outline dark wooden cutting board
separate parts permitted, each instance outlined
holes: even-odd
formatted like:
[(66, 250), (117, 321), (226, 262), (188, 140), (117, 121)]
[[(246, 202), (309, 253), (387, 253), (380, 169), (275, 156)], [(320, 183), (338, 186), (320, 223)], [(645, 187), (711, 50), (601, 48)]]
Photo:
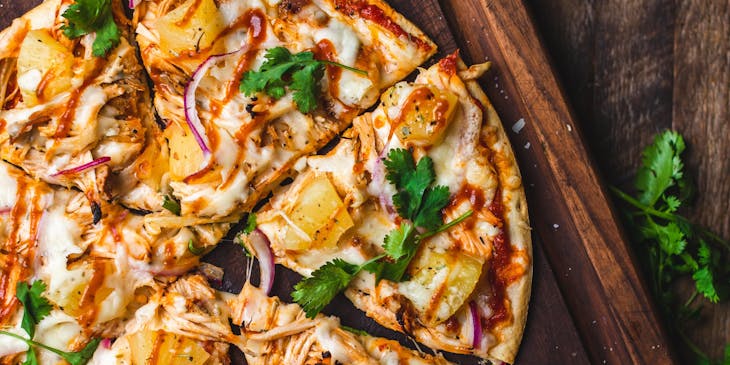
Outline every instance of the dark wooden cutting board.
[[(586, 149), (583, 137), (559, 86), (530, 16), (520, 0), (440, 0), (390, 0), (391, 4), (431, 36), (440, 47), (440, 56), (459, 48), (468, 63), (493, 61), (493, 68), (481, 81), (501, 117), (515, 150), (524, 179), (533, 230), (534, 262), (533, 288), (527, 325), (517, 364), (631, 364), (668, 364), (673, 362), (670, 346), (630, 252), (628, 244)], [(244, 257), (233, 245), (225, 243), (208, 260), (228, 268), (223, 284), (224, 289), (235, 290), (241, 286)], [(395, 336), (366, 318), (342, 297), (325, 311), (339, 315), (345, 325), (364, 328), (376, 335)], [(0, 28), (6, 27), (12, 20), (41, 1), (0, 0)], [(297, 279), (296, 275), (279, 268), (275, 293), (288, 301), (291, 288)], [(525, 120), (525, 127), (517, 133), (511, 127), (520, 120)], [(453, 358), (461, 363), (476, 363), (473, 359)]]

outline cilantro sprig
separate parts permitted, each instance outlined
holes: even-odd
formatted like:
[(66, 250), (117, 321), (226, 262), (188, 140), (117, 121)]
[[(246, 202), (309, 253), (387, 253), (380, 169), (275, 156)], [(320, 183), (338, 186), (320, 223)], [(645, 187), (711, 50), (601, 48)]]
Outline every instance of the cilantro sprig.
[(77, 352), (66, 352), (26, 338), (11, 332), (0, 331), (1, 334), (13, 337), (24, 342), (30, 346), (24, 365), (38, 365), (38, 361), (33, 347), (38, 347), (47, 350), (56, 354), (66, 361), (71, 365), (85, 365), (91, 359), (101, 340), (101, 338), (96, 338), (92, 340), (81, 350)]
[(120, 41), (120, 32), (113, 18), (111, 6), (111, 0), (77, 0), (65, 10), (62, 16), (68, 20), (68, 23), (62, 26), (63, 33), (70, 39), (74, 39), (94, 32), (96, 36), (92, 45), (92, 54), (97, 57), (103, 57), (107, 55), (109, 51), (118, 45)]
[(294, 91), (293, 98), (299, 110), (304, 113), (308, 113), (317, 108), (317, 97), (320, 91), (319, 82), (324, 75), (324, 65), (333, 65), (360, 74), (367, 75), (366, 71), (361, 70), (338, 63), (324, 60), (316, 60), (313, 53), (308, 51), (292, 54), (286, 47), (276, 47), (268, 50), (265, 55), (266, 60), (258, 71), (249, 71), (244, 74), (240, 84), (240, 91), (248, 96), (253, 96), (257, 93), (262, 92), (275, 99), (281, 99), (286, 93), (287, 87)]
[(24, 308), (24, 312), (21, 324), (21, 328), (25, 330), (30, 339), (24, 337), (14, 333), (0, 330), (0, 334), (15, 338), (24, 342), (29, 346), (23, 365), (38, 365), (38, 362), (34, 347), (38, 347), (53, 352), (65, 360), (72, 365), (85, 365), (92, 357), (101, 340), (100, 338), (92, 339), (81, 351), (75, 352), (66, 352), (32, 340), (35, 333), (35, 326), (49, 314), (54, 306), (41, 294), (46, 290), (46, 284), (41, 281), (35, 281), (29, 286), (27, 283), (21, 282), (16, 286), (16, 298), (20, 301)]
[(449, 204), (450, 193), (447, 186), (433, 186), (436, 178), (432, 160), (427, 156), (420, 159), (417, 165), (408, 149), (395, 149), (390, 151), (385, 162), (388, 180), (395, 186), (397, 191), (392, 198), (398, 214), (404, 219), (398, 227), (385, 236), (383, 247), (385, 253), (370, 260), (361, 265), (355, 265), (339, 259), (328, 262), (313, 273), (310, 277), (303, 280), (296, 285), (291, 297), (303, 307), (308, 317), (312, 318), (324, 308), (339, 292), (343, 291), (360, 271), (365, 270), (375, 274), (377, 282), (384, 279), (396, 282), (403, 281), (408, 266), (415, 256), (422, 241), (434, 235), (447, 230), (463, 221), (472, 215), (472, 211), (467, 212), (451, 222), (443, 224), (442, 210)]
[[(629, 205), (626, 215), (638, 251), (650, 278), (651, 288), (665, 317), (671, 321), (675, 332), (698, 357), (701, 363), (712, 364), (707, 355), (688, 339), (683, 330), (687, 322), (699, 315), (700, 306), (693, 305), (700, 294), (712, 304), (728, 298), (730, 291), (730, 265), (726, 265), (730, 257), (730, 243), (707, 229), (691, 222), (677, 212), (693, 195), (692, 186), (684, 172), (684, 166), (681, 156), (686, 147), (683, 137), (674, 131), (666, 131), (655, 138), (654, 142), (643, 151), (642, 164), (636, 175), (634, 196), (612, 187), (614, 194)], [(695, 290), (685, 302), (680, 304), (672, 291), (673, 284), (686, 276), (694, 280)], [(726, 348), (726, 359), (718, 364), (730, 365), (730, 343)]]

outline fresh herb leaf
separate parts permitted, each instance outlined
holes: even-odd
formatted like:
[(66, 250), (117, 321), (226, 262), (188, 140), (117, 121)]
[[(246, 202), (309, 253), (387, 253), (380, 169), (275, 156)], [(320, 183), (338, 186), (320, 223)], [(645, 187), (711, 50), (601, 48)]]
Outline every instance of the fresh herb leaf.
[(165, 195), (163, 199), (163, 205), (162, 203), (163, 208), (178, 216), (180, 216), (181, 212), (181, 207), (179, 203), (173, 198), (167, 195)]
[(245, 227), (244, 228), (242, 232), (247, 235), (251, 233), (256, 229), (257, 225), (257, 217), (255, 213), (250, 213), (247, 218)]
[(22, 365), (39, 365), (35, 351), (31, 346), (26, 353), (26, 358)]
[(419, 227), (422, 227), (428, 230), (435, 230), (442, 224), (443, 220), (441, 211), (450, 201), (450, 194), (447, 186), (437, 186), (436, 187), (427, 189), (424, 196), (421, 206), (418, 213), (414, 219), (414, 223)]
[(313, 52), (301, 52), (293, 55), (286, 47), (276, 47), (268, 50), (265, 56), (266, 61), (262, 65), (258, 71), (249, 71), (244, 74), (240, 84), (240, 91), (248, 96), (252, 96), (258, 93), (262, 92), (275, 99), (281, 99), (286, 93), (286, 87), (291, 88), (294, 92), (293, 98), (299, 110), (304, 113), (308, 113), (317, 108), (317, 97), (320, 91), (319, 82), (324, 74), (325, 65), (332, 65), (361, 74), (367, 75), (367, 72), (334, 62), (315, 60)]
[(111, 7), (111, 0), (77, 0), (65, 10), (62, 16), (68, 20), (68, 23), (62, 26), (63, 33), (69, 38), (74, 39), (92, 33), (96, 33), (96, 37), (92, 45), (92, 54), (97, 57), (102, 57), (106, 56), (108, 52), (119, 44), (120, 40), (120, 32), (114, 20)]
[[(692, 306), (699, 294), (713, 304), (727, 298), (730, 292), (730, 266), (725, 264), (730, 256), (730, 243), (707, 229), (694, 224), (677, 213), (695, 190), (683, 170), (681, 154), (685, 149), (684, 139), (677, 132), (667, 131), (657, 136), (652, 144), (644, 150), (641, 167), (637, 173), (635, 185), (637, 191), (634, 197), (612, 186), (612, 191), (621, 199), (631, 206), (626, 215), (629, 225), (633, 230), (637, 248), (651, 279), (652, 289), (666, 318), (678, 335), (697, 356), (701, 363), (720, 364), (712, 361), (683, 333), (687, 321), (700, 317), (700, 306)], [(682, 305), (678, 304), (672, 288), (677, 280), (689, 275), (695, 283), (695, 291)]]
[(202, 255), (205, 251), (205, 249), (196, 247), (195, 243), (193, 239), (190, 239), (188, 243), (188, 249), (192, 254), (197, 256)]
[(46, 284), (38, 279), (29, 287), (27, 283), (23, 282), (18, 282), (16, 289), (16, 298), (22, 303), (24, 310), (21, 326), (28, 334), (32, 338), (35, 332), (35, 326), (45, 317), (49, 314), (53, 307), (50, 303), (42, 294), (46, 289)]
[(398, 260), (411, 254), (417, 247), (416, 242), (413, 241), (415, 229), (413, 225), (405, 223), (399, 227), (390, 232), (385, 238), (383, 247), (387, 256), (393, 260)]
[(638, 171), (635, 184), (639, 194), (637, 199), (642, 203), (649, 206), (653, 206), (666, 190), (674, 185), (681, 179), (683, 174), (682, 170), (683, 166), (680, 155), (685, 150), (685, 144), (683, 138), (676, 132), (671, 131), (659, 135), (655, 138), (654, 143), (644, 150), (642, 161), (643, 165)]
[[(84, 365), (92, 358), (95, 351), (101, 341), (101, 338), (92, 339), (81, 351), (75, 352), (68, 352), (57, 349), (35, 341), (27, 339), (14, 333), (4, 331), (0, 331), (1, 334), (15, 338), (24, 342), (29, 346), (39, 347), (52, 352), (64, 359), (71, 365)], [(37, 360), (35, 354), (32, 349), (28, 351), (28, 358), (32, 357), (34, 362), (30, 362), (29, 364), (37, 364)]]
[(295, 290), (292, 294), (293, 300), (301, 305), (308, 318), (313, 318), (340, 292), (346, 288), (357, 273), (361, 270), (360, 266), (354, 265), (346, 262), (340, 259), (336, 259), (327, 263), (315, 271), (312, 276), (301, 281), (294, 286)]

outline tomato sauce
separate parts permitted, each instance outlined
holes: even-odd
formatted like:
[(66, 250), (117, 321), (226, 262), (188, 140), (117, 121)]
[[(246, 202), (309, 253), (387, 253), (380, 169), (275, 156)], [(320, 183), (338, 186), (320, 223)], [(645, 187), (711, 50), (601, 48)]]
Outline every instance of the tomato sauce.
[[(490, 329), (495, 328), (500, 323), (510, 318), (507, 312), (506, 290), (512, 280), (503, 276), (502, 272), (510, 265), (512, 253), (512, 247), (507, 233), (504, 226), (499, 226), (499, 232), (493, 240), (493, 253), (491, 262), (488, 273), (488, 279), (492, 288), (492, 294), (488, 300), (488, 304), (492, 311), (492, 316), (482, 320), (485, 328)], [(504, 222), (504, 207), (502, 201), (502, 190), (498, 189), (492, 202), (488, 208), (489, 211)]]
[[(324, 60), (332, 62), (337, 62), (337, 57), (336, 59), (337, 52), (332, 42), (327, 39), (323, 39), (317, 43), (313, 50), (316, 60)], [(342, 68), (332, 65), (326, 65), (327, 70), (329, 91), (332, 96), (335, 97), (339, 94), (339, 82), (342, 72)]]
[(434, 47), (427, 42), (417, 37), (413, 36), (406, 31), (389, 16), (385, 12), (384, 10), (374, 4), (370, 4), (365, 1), (357, 1), (335, 0), (335, 6), (336, 10), (340, 11), (350, 16), (358, 15), (362, 18), (377, 24), (389, 31), (396, 36), (407, 38), (415, 43), (417, 47), (427, 51)]

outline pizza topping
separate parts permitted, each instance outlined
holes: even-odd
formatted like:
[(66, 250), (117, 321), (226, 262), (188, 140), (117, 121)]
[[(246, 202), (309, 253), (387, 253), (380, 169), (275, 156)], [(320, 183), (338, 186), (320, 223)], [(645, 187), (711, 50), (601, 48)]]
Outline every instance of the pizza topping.
[(383, 96), (383, 105), (397, 105), (400, 111), (397, 117), (391, 121), (394, 132), (405, 145), (426, 146), (437, 144), (442, 137), (458, 104), (458, 97), (453, 93), (447, 90), (442, 90), (429, 85), (424, 85), (412, 90), (408, 90), (406, 101), (398, 101), (399, 88), (394, 88)]
[[(35, 333), (35, 328), (44, 318), (50, 314), (53, 307), (49, 301), (41, 295), (47, 287), (42, 281), (37, 280), (29, 287), (27, 283), (20, 282), (17, 286), (16, 295), (17, 299), (21, 302), (24, 308), (24, 313), (21, 326), (32, 340)], [(90, 360), (101, 339), (99, 338), (91, 340), (80, 352), (66, 352), (29, 339), (25, 337), (15, 333), (0, 330), (0, 334), (14, 338), (27, 344), (28, 348), (24, 364), (31, 365), (38, 365), (38, 360), (35, 351), (33, 347), (38, 347), (52, 352), (59, 356), (72, 365), (84, 365)]]
[(20, 47), (17, 62), (17, 83), (25, 106), (32, 107), (61, 93), (70, 89), (72, 84), (74, 57), (73, 53), (58, 41), (54, 39), (50, 33), (43, 29), (29, 31)]
[(256, 229), (248, 235), (249, 240), (255, 255), (259, 259), (260, 273), (260, 287), (268, 294), (273, 286), (275, 271), (274, 259), (269, 240), (264, 233), (257, 229)]
[(214, 0), (188, 0), (180, 6), (156, 20), (155, 29), (159, 32), (160, 48), (163, 52), (176, 56), (189, 51), (199, 52), (201, 50), (209, 48), (226, 28), (224, 16), (216, 6)]
[(482, 331), (481, 318), (478, 311), (476, 303), (473, 301), (469, 301), (469, 313), (471, 318), (473, 329), (472, 346), (475, 348), (480, 348), (482, 341), (483, 333)]
[(64, 35), (71, 39), (75, 39), (87, 34), (94, 33), (96, 34), (92, 47), (92, 52), (95, 57), (103, 57), (107, 55), (109, 51), (118, 45), (120, 41), (120, 32), (113, 18), (111, 6), (111, 0), (77, 0), (61, 15), (69, 21), (62, 28)]
[(52, 177), (56, 177), (64, 175), (78, 174), (79, 173), (107, 163), (111, 161), (111, 157), (103, 156), (92, 161), (79, 166), (68, 169), (62, 170), (50, 175)]
[(328, 304), (332, 301), (336, 295), (345, 289), (359, 272), (367, 268), (378, 260), (384, 257), (384, 255), (380, 255), (360, 265), (351, 264), (341, 259), (335, 259), (327, 263), (315, 271), (312, 276), (299, 282), (294, 286), (295, 290), (292, 294), (292, 299), (296, 302), (301, 305), (308, 318), (313, 318)]
[(262, 92), (275, 99), (281, 99), (286, 93), (287, 86), (294, 91), (294, 101), (301, 112), (310, 114), (317, 106), (317, 97), (320, 91), (318, 84), (324, 73), (324, 65), (332, 65), (361, 74), (367, 75), (366, 71), (359, 70), (336, 62), (314, 59), (314, 52), (302, 52), (294, 54), (284, 47), (276, 47), (268, 50), (265, 56), (266, 60), (258, 71), (249, 71), (245, 73), (241, 81), (240, 90), (248, 96), (253, 96), (257, 93)]
[(200, 65), (192, 75), (191, 81), (186, 86), (184, 92), (184, 106), (186, 121), (190, 130), (203, 153), (203, 164), (207, 163), (211, 155), (211, 151), (208, 145), (209, 141), (205, 133), (205, 128), (202, 124), (198, 112), (195, 97), (197, 88), (205, 75), (206, 75), (211, 66), (232, 53), (217, 55), (211, 56), (204, 62)]
[[(404, 149), (393, 149), (385, 162), (389, 179), (398, 189), (393, 199), (399, 214), (404, 218), (399, 227), (392, 231), (385, 237), (383, 247), (385, 254), (376, 257), (358, 266), (337, 258), (327, 263), (295, 286), (294, 300), (303, 306), (309, 316), (314, 316), (338, 293), (346, 288), (354, 277), (363, 269), (375, 274), (378, 281), (384, 279), (396, 282), (402, 281), (408, 267), (418, 251), (420, 242), (460, 223), (472, 215), (472, 210), (444, 225), (441, 211), (448, 203), (450, 194), (447, 187), (440, 186), (432, 187), (435, 177), (432, 162), (426, 155), (416, 164), (410, 152)], [(463, 289), (465, 295), (457, 296), (462, 303), (474, 288), (475, 281), (473, 285), (466, 283)], [(447, 302), (447, 308), (456, 307), (447, 315), (441, 316), (445, 321), (461, 304)], [(480, 271), (482, 265), (477, 265)]]
[(167, 195), (166, 194), (163, 198), (163, 202), (162, 207), (172, 213), (178, 216), (181, 214), (181, 207), (178, 201), (177, 201), (173, 198)]

